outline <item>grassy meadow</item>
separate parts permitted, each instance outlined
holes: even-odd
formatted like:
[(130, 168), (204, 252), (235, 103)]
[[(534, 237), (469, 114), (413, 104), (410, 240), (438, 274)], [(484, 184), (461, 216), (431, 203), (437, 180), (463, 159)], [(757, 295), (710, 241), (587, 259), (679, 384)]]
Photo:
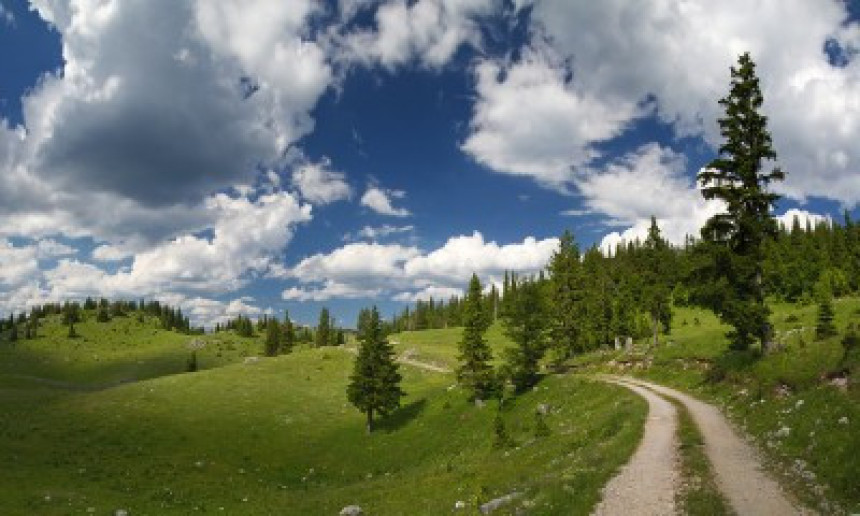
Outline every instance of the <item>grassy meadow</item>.
[[(371, 435), (364, 432), (363, 417), (346, 400), (345, 389), (354, 356), (338, 348), (300, 349), (286, 356), (246, 360), (261, 353), (263, 342), (226, 333), (194, 337), (157, 329), (155, 320), (139, 322), (133, 316), (99, 324), (90, 317), (76, 327), (80, 337), (70, 340), (57, 319), (44, 320), (36, 340), (0, 341), (0, 487), (0, 514), (110, 514), (121, 508), (132, 514), (336, 514), (345, 505), (358, 504), (369, 514), (439, 514), (451, 512), (460, 500), (469, 514), (485, 501), (514, 492), (522, 494), (506, 511), (526, 508), (535, 514), (587, 514), (599, 498), (599, 489), (636, 448), (647, 408), (644, 402), (624, 389), (568, 376), (547, 377), (536, 389), (504, 404), (500, 412), (510, 441), (495, 448), (494, 421), (499, 410), (495, 400), (480, 409), (467, 401), (450, 376), (403, 365), (405, 398), (402, 406)], [(547, 404), (548, 436), (537, 432), (536, 408)], [(201, 372), (183, 373), (191, 348), (196, 348)]]

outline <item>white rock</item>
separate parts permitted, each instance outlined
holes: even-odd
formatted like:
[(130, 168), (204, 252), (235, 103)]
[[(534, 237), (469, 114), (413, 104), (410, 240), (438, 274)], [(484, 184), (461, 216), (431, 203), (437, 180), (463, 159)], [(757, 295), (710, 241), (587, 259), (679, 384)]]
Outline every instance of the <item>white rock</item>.
[(357, 505), (350, 505), (345, 507), (339, 512), (339, 516), (358, 516), (363, 514), (362, 509)]
[(459, 500), (455, 502), (454, 507), (456, 509), (463, 509), (466, 507), (466, 503), (464, 502), (465, 501)]
[(776, 433), (775, 436), (779, 438), (781, 438), (786, 437), (790, 435), (790, 428), (786, 426), (782, 426)]
[(847, 425), (849, 422), (849, 418), (846, 416), (842, 416), (838, 421), (839, 424), (842, 424)]

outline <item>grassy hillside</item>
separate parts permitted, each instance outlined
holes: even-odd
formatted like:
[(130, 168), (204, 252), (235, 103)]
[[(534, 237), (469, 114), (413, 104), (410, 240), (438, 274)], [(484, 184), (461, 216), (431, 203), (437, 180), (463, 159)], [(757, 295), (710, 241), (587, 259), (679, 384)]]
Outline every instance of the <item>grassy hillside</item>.
[[(686, 390), (720, 405), (755, 439), (775, 468), (803, 499), (829, 513), (840, 509), (827, 503), (831, 500), (850, 512), (860, 512), (860, 427), (860, 387), (855, 379), (860, 375), (860, 354), (855, 352), (845, 364), (841, 363), (843, 351), (839, 336), (821, 340), (815, 340), (816, 305), (774, 304), (772, 320), (777, 331), (777, 341), (785, 348), (757, 359), (750, 354), (729, 352), (724, 334), (727, 330), (712, 313), (698, 309), (682, 308), (675, 311), (672, 335), (663, 337), (664, 344), (655, 350), (648, 351), (646, 343), (639, 343), (634, 354), (610, 352), (596, 353), (579, 358), (574, 365), (587, 366), (585, 370), (608, 370), (638, 375)], [(860, 323), (860, 298), (848, 298), (835, 301), (837, 328), (844, 330), (850, 320)], [(854, 381), (847, 392), (832, 385), (826, 375), (848, 366)]]
[[(449, 368), (455, 367), (457, 363), (458, 349), (458, 343), (462, 333), (462, 327), (402, 332), (391, 336), (390, 340), (399, 355), (405, 355), (419, 360)], [(485, 336), (491, 348), (496, 363), (502, 362), (503, 350), (513, 343), (504, 335), (502, 323), (497, 322), (489, 328)]]
[[(645, 403), (623, 389), (566, 377), (552, 377), (505, 407), (501, 414), (513, 443), (504, 449), (492, 447), (496, 403), (480, 408), (468, 403), (450, 376), (404, 366), (405, 405), (373, 435), (365, 435), (362, 416), (347, 402), (344, 391), (354, 357), (340, 349), (302, 350), (282, 357), (244, 362), (242, 355), (258, 355), (262, 343), (221, 334), (202, 338), (206, 345), (198, 352), (205, 371), (182, 373), (192, 337), (156, 330), (155, 323), (119, 318), (109, 323), (80, 323), (78, 339), (69, 340), (56, 320), (46, 320), (36, 341), (0, 342), (0, 462), (0, 514), (108, 514), (121, 507), (135, 514), (186, 514), (198, 512), (236, 514), (335, 514), (345, 505), (356, 503), (372, 514), (439, 514), (451, 511), (458, 500), (471, 506), (516, 491), (524, 494), (511, 508), (526, 506), (541, 514), (586, 514), (597, 500), (600, 487), (629, 456), (639, 438), (646, 410)], [(535, 437), (535, 410), (540, 403), (549, 405), (549, 436)]]

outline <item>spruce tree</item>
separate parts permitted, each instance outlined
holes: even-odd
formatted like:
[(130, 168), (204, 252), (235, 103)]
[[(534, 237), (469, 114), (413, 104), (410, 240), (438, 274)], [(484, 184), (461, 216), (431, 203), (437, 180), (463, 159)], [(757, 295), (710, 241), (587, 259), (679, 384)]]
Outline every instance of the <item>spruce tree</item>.
[(347, 390), (347, 395), (350, 402), (366, 415), (366, 427), (369, 434), (373, 429), (374, 415), (386, 416), (400, 406), (400, 398), (405, 395), (400, 386), (401, 378), (392, 347), (384, 336), (378, 310), (374, 306), (370, 311), (361, 330), (359, 350)]
[(642, 272), (643, 278), (643, 306), (651, 318), (653, 346), (657, 348), (660, 322), (663, 322), (664, 329), (669, 326), (671, 320), (670, 289), (667, 269), (671, 252), (667, 242), (662, 238), (656, 218), (652, 216), (647, 238), (644, 245), (645, 268)]
[(282, 337), (282, 348), (285, 353), (291, 353), (296, 342), (296, 337), (293, 323), (290, 319), (288, 312), (285, 312), (285, 316), (283, 324), (281, 326), (283, 334)]
[(832, 300), (832, 290), (828, 276), (822, 275), (815, 287), (818, 304), (816, 327), (816, 338), (822, 339), (836, 335), (837, 331), (833, 321), (835, 315)]
[(539, 362), (543, 358), (546, 348), (546, 323), (545, 304), (541, 285), (532, 279), (519, 284), (516, 288), (517, 293), (512, 303), (504, 322), (506, 335), (513, 341), (514, 346), (506, 350), (506, 367), (510, 372), (511, 380), (518, 392), (522, 392), (536, 384), (538, 380)]
[(566, 229), (559, 241), (559, 247), (551, 257), (547, 268), (550, 275), (549, 284), (550, 293), (549, 326), (556, 361), (560, 362), (583, 350), (582, 333), (582, 326), (584, 322), (584, 289), (579, 250), (571, 232)]
[(273, 357), (278, 355), (281, 351), (281, 329), (276, 318), (272, 317), (267, 320), (266, 325), (266, 329), (265, 352), (266, 356)]
[(763, 100), (754, 64), (748, 52), (739, 57), (738, 68), (731, 67), (731, 92), (718, 102), (725, 108), (725, 116), (719, 120), (720, 131), (725, 141), (719, 148), (719, 156), (698, 174), (704, 198), (722, 200), (726, 205), (726, 211), (713, 216), (702, 229), (702, 238), (728, 251), (715, 256), (714, 276), (723, 283), (715, 310), (723, 321), (734, 327), (728, 335), (734, 349), (745, 350), (757, 339), (765, 346), (770, 334), (763, 282), (763, 242), (767, 237), (776, 235), (777, 227), (770, 213), (779, 196), (767, 190), (769, 183), (784, 179), (784, 174), (779, 168), (763, 169), (763, 162), (776, 159), (765, 116), (759, 113)]
[(316, 329), (315, 338), (315, 345), (318, 347), (326, 346), (331, 344), (331, 339), (332, 323), (328, 308), (323, 307), (321, 310), (318, 324)]
[(490, 349), (484, 335), (488, 327), (488, 319), (485, 314), (482, 299), (482, 288), (477, 275), (473, 273), (469, 286), (468, 293), (464, 301), (464, 327), (461, 339), (459, 343), (459, 354), (458, 359), (460, 363), (457, 369), (458, 382), (468, 390), (471, 399), (486, 399), (493, 393), (495, 381), (493, 369), (490, 363), (492, 356)]

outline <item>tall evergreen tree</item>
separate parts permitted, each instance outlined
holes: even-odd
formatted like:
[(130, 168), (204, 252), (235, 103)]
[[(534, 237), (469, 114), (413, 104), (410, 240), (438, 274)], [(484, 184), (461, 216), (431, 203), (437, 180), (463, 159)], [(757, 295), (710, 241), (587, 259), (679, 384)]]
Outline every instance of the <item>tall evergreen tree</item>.
[(369, 312), (360, 333), (360, 346), (347, 390), (347, 395), (350, 402), (366, 415), (366, 426), (368, 434), (373, 431), (374, 414), (385, 416), (400, 406), (400, 398), (405, 395), (400, 386), (402, 378), (395, 361), (393, 349), (385, 337), (377, 308), (373, 307)]
[(288, 312), (285, 312), (284, 321), (281, 327), (283, 335), (282, 336), (282, 348), (285, 353), (291, 353), (297, 341), (294, 326), (291, 320)]
[(473, 273), (469, 286), (468, 293), (464, 301), (464, 328), (459, 345), (459, 359), (460, 364), (457, 369), (458, 381), (469, 391), (471, 399), (487, 399), (494, 389), (495, 380), (493, 369), (490, 363), (492, 356), (490, 349), (484, 335), (488, 327), (488, 319), (485, 314), (482, 299), (482, 288), (477, 275)]
[(578, 247), (571, 232), (566, 229), (559, 241), (559, 247), (552, 256), (547, 267), (550, 276), (549, 280), (550, 300), (548, 319), (553, 350), (557, 361), (562, 361), (583, 350), (582, 333), (584, 301), (584, 288)]
[(332, 323), (329, 310), (325, 307), (323, 307), (320, 312), (319, 321), (316, 329), (315, 338), (315, 345), (318, 347), (326, 346), (331, 344), (332, 330)]
[(267, 318), (266, 327), (265, 352), (266, 356), (273, 357), (278, 355), (281, 351), (281, 328), (276, 318), (275, 317)]
[(664, 330), (670, 326), (671, 316), (670, 298), (671, 294), (668, 275), (669, 260), (671, 253), (667, 242), (662, 238), (656, 218), (652, 216), (647, 238), (644, 245), (645, 259), (643, 274), (643, 306), (651, 318), (653, 346), (656, 347), (659, 343), (658, 337), (660, 324), (663, 324)]
[(506, 335), (513, 341), (514, 346), (506, 350), (506, 368), (510, 374), (511, 380), (519, 393), (536, 384), (538, 380), (539, 363), (545, 354), (546, 346), (546, 325), (545, 302), (540, 283), (533, 280), (527, 280), (516, 286), (516, 296), (511, 304), (509, 311), (504, 321)]
[(784, 174), (779, 168), (763, 169), (763, 161), (776, 159), (765, 116), (759, 113), (763, 100), (753, 60), (746, 52), (739, 57), (738, 68), (731, 67), (731, 89), (729, 94), (718, 102), (725, 108), (725, 116), (719, 120), (720, 131), (725, 141), (720, 147), (718, 157), (699, 172), (698, 179), (702, 185), (702, 194), (707, 199), (717, 199), (726, 203), (726, 211), (712, 217), (702, 230), (702, 238), (729, 250), (716, 257), (714, 275), (724, 280), (719, 306), (714, 307), (722, 320), (734, 328), (729, 334), (734, 349), (747, 349), (757, 339), (765, 346), (770, 334), (763, 282), (763, 242), (767, 236), (775, 236), (777, 227), (770, 213), (779, 196), (766, 189), (771, 182), (784, 179)]

